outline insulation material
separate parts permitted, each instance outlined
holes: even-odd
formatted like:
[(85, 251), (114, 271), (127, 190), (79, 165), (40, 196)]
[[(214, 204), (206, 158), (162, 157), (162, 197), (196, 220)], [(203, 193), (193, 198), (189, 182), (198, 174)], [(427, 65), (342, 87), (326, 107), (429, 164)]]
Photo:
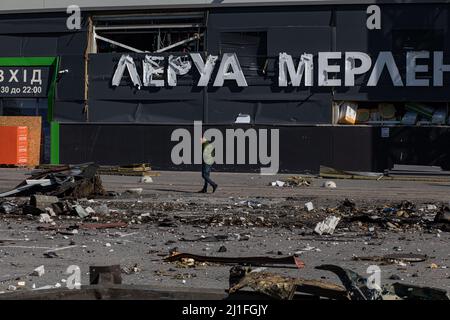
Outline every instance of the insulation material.
[(215, 66), (218, 59), (218, 56), (214, 56), (210, 55), (207, 57), (206, 62), (204, 62), (202, 56), (198, 53), (194, 53), (190, 55), (197, 69), (200, 74), (200, 78), (198, 82), (197, 86), (201, 87), (205, 87), (208, 86), (211, 76)]
[(235, 53), (224, 53), (222, 59), (217, 75), (213, 85), (215, 87), (222, 87), (225, 80), (232, 80), (236, 81), (237, 85), (240, 87), (247, 87), (248, 85), (237, 57)]
[(119, 86), (123, 76), (125, 69), (127, 69), (132, 81), (134, 85), (138, 87), (139, 90), (142, 85), (142, 84), (141, 80), (137, 71), (137, 69), (132, 57), (128, 55), (122, 55), (119, 61), (118, 66), (113, 76), (112, 83), (113, 86)]
[(355, 124), (356, 122), (357, 112), (358, 106), (356, 103), (348, 102), (343, 102), (340, 106), (338, 123), (341, 124)]
[(191, 69), (192, 68), (192, 64), (190, 60), (189, 61), (189, 56), (181, 56), (175, 57), (171, 55), (168, 60), (168, 66), (169, 64), (167, 78), (168, 76), (168, 85), (171, 86), (176, 86), (177, 84), (177, 75), (184, 75), (188, 73)]
[(378, 108), (380, 115), (383, 119), (387, 119), (387, 120), (395, 118), (396, 110), (395, 106), (392, 104), (386, 103), (383, 103), (379, 104)]
[(0, 158), (0, 164), (13, 165), (27, 165), (28, 161), (28, 132), (27, 127), (19, 126), (21, 127), (16, 127), (0, 126), (0, 145), (1, 149)]
[(27, 143), (28, 147), (28, 166), (35, 166), (40, 164), (41, 146), (41, 140), (42, 122), (41, 117), (27, 116), (0, 116), (0, 126), (22, 126), (28, 128), (28, 139)]
[(154, 56), (146, 55), (143, 61), (143, 68), (144, 86), (164, 87), (164, 81), (163, 77), (164, 73), (164, 57), (160, 56)]

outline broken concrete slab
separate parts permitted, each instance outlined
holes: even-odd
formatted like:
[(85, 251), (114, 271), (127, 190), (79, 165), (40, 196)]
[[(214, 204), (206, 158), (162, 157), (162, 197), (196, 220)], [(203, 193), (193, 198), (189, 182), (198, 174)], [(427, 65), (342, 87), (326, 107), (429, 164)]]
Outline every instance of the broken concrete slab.
[(314, 230), (318, 235), (328, 234), (330, 235), (334, 233), (334, 231), (338, 224), (340, 220), (340, 218), (334, 216), (330, 216), (325, 220), (317, 224)]
[(74, 206), (73, 207), (73, 208), (76, 213), (79, 217), (83, 219), (89, 216), (89, 213), (87, 212), (86, 211), (81, 205), (76, 205)]
[(59, 202), (59, 201), (58, 197), (53, 196), (41, 195), (32, 195), (30, 198), (30, 205), (37, 208), (42, 209), (40, 210), (45, 210), (45, 208), (50, 207), (55, 203)]

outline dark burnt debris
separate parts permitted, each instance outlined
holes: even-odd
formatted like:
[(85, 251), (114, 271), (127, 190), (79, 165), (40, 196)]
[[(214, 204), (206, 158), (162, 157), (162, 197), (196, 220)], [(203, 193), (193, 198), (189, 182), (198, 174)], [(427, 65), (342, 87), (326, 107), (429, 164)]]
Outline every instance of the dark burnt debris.
[(42, 195), (55, 196), (59, 198), (65, 198), (69, 197), (76, 198), (105, 196), (106, 192), (103, 188), (101, 178), (97, 174), (98, 166), (94, 164), (86, 164), (88, 165), (70, 166), (63, 166), (48, 170), (41, 170), (33, 171), (30, 178), (25, 180), (12, 190), (0, 194), (0, 198), (13, 196), (18, 197), (28, 196), (37, 194)]

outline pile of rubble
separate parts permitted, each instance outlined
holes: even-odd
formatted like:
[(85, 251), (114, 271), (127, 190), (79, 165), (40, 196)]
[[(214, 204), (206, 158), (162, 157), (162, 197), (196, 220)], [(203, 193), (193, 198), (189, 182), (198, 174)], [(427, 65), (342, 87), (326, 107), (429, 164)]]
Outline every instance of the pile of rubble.
[(97, 175), (98, 166), (94, 164), (87, 164), (75, 166), (64, 166), (48, 170), (41, 170), (33, 171), (30, 178), (25, 180), (12, 190), (0, 194), (0, 198), (15, 196), (16, 197), (28, 196), (38, 194), (51, 196), (55, 196), (59, 198), (69, 197), (76, 198), (103, 196), (107, 194), (103, 188), (101, 180), (99, 175)]

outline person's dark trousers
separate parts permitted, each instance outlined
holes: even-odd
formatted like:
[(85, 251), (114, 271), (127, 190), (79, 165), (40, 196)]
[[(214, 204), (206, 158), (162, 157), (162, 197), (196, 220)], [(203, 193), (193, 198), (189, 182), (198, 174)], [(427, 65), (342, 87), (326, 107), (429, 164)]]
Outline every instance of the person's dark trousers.
[(213, 188), (214, 191), (218, 185), (210, 179), (210, 174), (212, 166), (207, 164), (202, 164), (202, 178), (205, 180), (202, 192), (207, 192), (208, 182)]

